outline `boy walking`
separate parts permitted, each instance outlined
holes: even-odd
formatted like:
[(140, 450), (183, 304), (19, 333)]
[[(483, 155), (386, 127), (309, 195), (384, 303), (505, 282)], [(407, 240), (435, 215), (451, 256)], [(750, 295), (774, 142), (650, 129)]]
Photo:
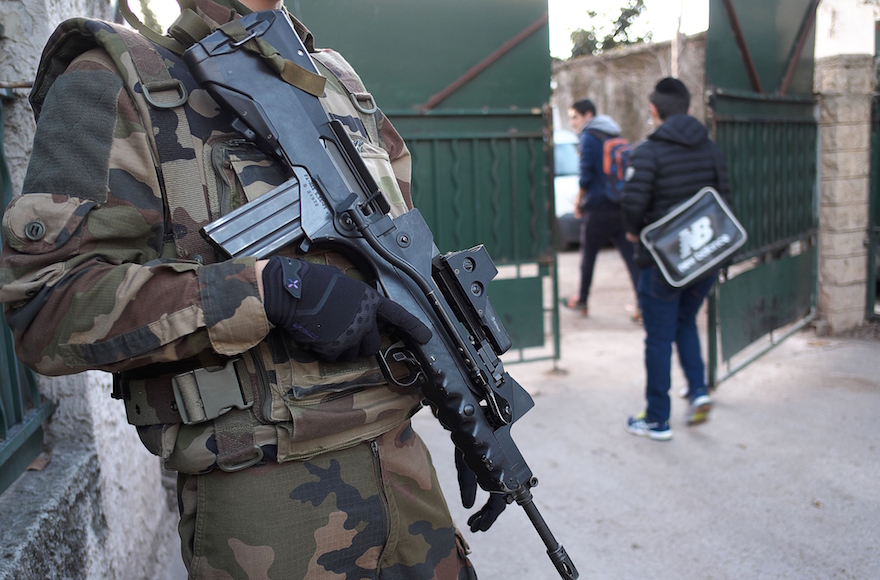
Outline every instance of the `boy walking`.
[[(691, 94), (679, 79), (665, 78), (658, 82), (650, 98), (651, 117), (657, 129), (633, 151), (627, 173), (622, 203), (627, 239), (639, 244), (639, 234), (644, 227), (658, 220), (706, 186), (713, 186), (729, 203), (729, 188), (726, 166), (716, 144), (709, 139), (708, 131), (702, 123), (688, 114)], [(676, 344), (680, 362), (688, 383), (688, 400), (687, 425), (705, 422), (713, 404), (707, 389), (696, 319), (697, 313), (716, 280), (717, 272), (712, 272), (682, 288), (674, 288), (668, 284), (642, 244), (637, 249), (636, 260), (640, 268), (637, 291), (645, 327), (646, 405), (645, 411), (628, 418), (626, 428), (630, 433), (658, 440), (669, 440), (673, 436), (669, 425), (672, 343)]]

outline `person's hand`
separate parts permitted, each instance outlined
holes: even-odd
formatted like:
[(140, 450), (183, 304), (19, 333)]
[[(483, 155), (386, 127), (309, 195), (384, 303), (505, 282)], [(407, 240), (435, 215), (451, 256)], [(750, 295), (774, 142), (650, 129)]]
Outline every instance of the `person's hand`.
[[(485, 505), (477, 512), (471, 515), (467, 522), (470, 528), (471, 532), (484, 531), (488, 530), (505, 508), (507, 504), (504, 495), (492, 493)], [(463, 453), (456, 447), (455, 452), (455, 462), (463, 507), (470, 509), (474, 504), (477, 490), (477, 478), (475, 473), (466, 465)]]
[(290, 334), (299, 344), (308, 346), (323, 359), (350, 361), (357, 357), (376, 354), (381, 346), (380, 327), (387, 324), (393, 325), (420, 344), (426, 344), (431, 338), (431, 330), (401, 306), (383, 296), (370, 286), (346, 276), (334, 266), (311, 264), (302, 260), (276, 256), (268, 260), (261, 273), (266, 315), (270, 322)]
[(582, 205), (583, 200), (586, 194), (585, 190), (579, 189), (577, 197), (574, 204), (573, 211), (574, 216), (579, 219), (583, 216)]
[(625, 235), (626, 240), (632, 243), (639, 243), (640, 240), (638, 235), (628, 232)]
[(487, 531), (506, 507), (507, 503), (505, 495), (497, 493), (491, 493), (487, 502), (479, 511), (470, 516), (467, 522), (471, 532), (483, 531)]

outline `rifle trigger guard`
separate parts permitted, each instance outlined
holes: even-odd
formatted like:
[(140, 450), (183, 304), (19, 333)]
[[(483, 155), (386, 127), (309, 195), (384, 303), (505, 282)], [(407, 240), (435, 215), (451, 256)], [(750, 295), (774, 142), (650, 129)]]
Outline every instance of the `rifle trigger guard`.
[[(416, 384), (425, 377), (423, 370), (414, 356), (406, 347), (401, 340), (392, 344), (384, 350), (380, 350), (376, 357), (379, 363), (380, 369), (387, 380), (397, 386), (403, 388), (410, 388)], [(390, 367), (391, 362), (401, 362), (405, 364), (410, 371), (411, 380), (405, 383), (398, 380), (394, 377)]]
[(503, 425), (509, 425), (512, 421), (512, 415), (510, 405), (507, 400), (491, 391), (486, 392), (486, 400), (490, 413)]

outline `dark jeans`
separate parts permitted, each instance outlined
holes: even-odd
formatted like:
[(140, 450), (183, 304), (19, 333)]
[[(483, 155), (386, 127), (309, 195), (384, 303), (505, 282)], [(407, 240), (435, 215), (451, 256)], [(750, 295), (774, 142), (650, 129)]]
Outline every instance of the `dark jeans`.
[(646, 331), (645, 348), (645, 364), (647, 376), (646, 397), (647, 401), (646, 418), (647, 422), (668, 421), (670, 412), (671, 363), (672, 343), (676, 344), (680, 363), (688, 383), (688, 395), (690, 399), (707, 393), (700, 343), (696, 322), (696, 317), (700, 307), (710, 291), (716, 279), (716, 275), (701, 279), (684, 288), (674, 288), (668, 285), (657, 267), (651, 266), (640, 271), (638, 281), (638, 296)]
[(585, 211), (582, 219), (581, 234), (581, 281), (579, 297), (579, 302), (587, 303), (593, 276), (594, 268), (598, 253), (606, 244), (610, 240), (616, 246), (628, 269), (634, 290), (637, 285), (638, 271), (634, 262), (634, 255), (635, 245), (626, 240), (620, 207), (612, 207)]

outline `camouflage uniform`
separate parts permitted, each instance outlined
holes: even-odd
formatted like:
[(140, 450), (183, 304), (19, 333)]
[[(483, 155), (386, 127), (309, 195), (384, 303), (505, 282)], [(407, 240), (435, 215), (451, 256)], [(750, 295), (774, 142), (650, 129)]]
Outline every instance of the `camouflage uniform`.
[[(77, 19), (63, 23), (48, 42), (30, 100), (40, 120), (22, 195), (9, 204), (2, 221), (4, 245), (0, 264), (0, 294), (21, 360), (44, 375), (64, 375), (95, 368), (115, 373), (115, 390), (146, 447), (178, 472), (183, 557), (192, 578), (344, 578), (427, 579), (475, 578), (463, 539), (453, 524), (425, 446), (412, 429), (409, 418), (421, 407), (421, 393), (386, 382), (373, 356), (336, 364), (319, 360), (269, 323), (258, 292), (254, 258), (220, 261), (197, 233), (204, 225), (285, 181), (279, 168), (231, 128), (231, 120), (193, 80), (178, 55), (106, 23)], [(314, 49), (310, 32), (294, 19), (294, 25), (327, 80), (322, 105), (344, 124), (398, 216), (409, 208), (410, 152), (381, 111), (369, 114), (352, 106), (351, 92), (359, 92), (360, 79), (337, 52)], [(209, 421), (197, 416), (207, 405), (187, 399), (189, 387), (202, 370), (225, 366), (244, 404)], [(213, 29), (233, 17), (231, 0), (196, 0), (197, 13)], [(361, 276), (346, 258), (336, 253), (317, 251), (298, 257), (339, 267), (350, 276)], [(156, 108), (166, 88), (180, 82), (189, 96), (184, 106)], [(190, 201), (182, 204), (176, 190), (189, 188)], [(173, 376), (178, 376), (183, 399), (172, 390)], [(183, 423), (180, 404), (189, 409)]]

